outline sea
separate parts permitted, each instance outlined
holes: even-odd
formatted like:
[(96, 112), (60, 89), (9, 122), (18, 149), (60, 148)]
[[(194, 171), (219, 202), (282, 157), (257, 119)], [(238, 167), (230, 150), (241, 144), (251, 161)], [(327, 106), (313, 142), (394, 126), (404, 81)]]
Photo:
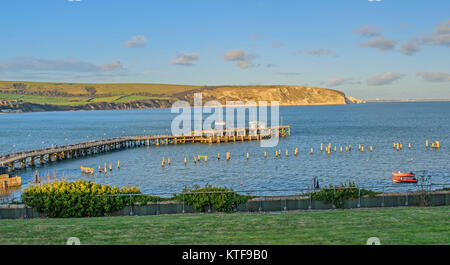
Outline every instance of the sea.
[[(27, 187), (35, 174), (62, 177), (70, 181), (80, 179), (92, 180), (98, 183), (119, 186), (137, 186), (143, 193), (164, 196), (179, 192), (186, 187), (211, 185), (230, 188), (250, 194), (273, 195), (299, 194), (311, 189), (314, 177), (318, 178), (320, 187), (352, 182), (361, 187), (382, 191), (404, 191), (418, 188), (413, 184), (393, 184), (391, 174), (397, 171), (414, 171), (416, 175), (429, 177), (428, 182), (436, 184), (435, 188), (450, 183), (450, 102), (388, 102), (344, 105), (304, 106), (281, 106), (279, 110), (280, 122), (291, 127), (291, 135), (280, 139), (275, 147), (262, 147), (259, 141), (212, 144), (186, 144), (137, 147), (86, 157), (61, 161), (15, 171), (14, 174), (22, 177), (22, 188), (14, 192), (11, 196), (20, 196), (23, 188)], [(0, 115), (0, 154), (19, 151), (122, 136), (171, 134), (171, 122), (179, 114), (171, 113), (171, 109), (146, 109), (142, 110), (107, 110), (21, 113)], [(95, 175), (81, 174), (80, 166), (95, 168)], [(97, 172), (97, 168), (106, 164), (114, 168), (106, 174)], [(194, 164), (194, 156), (208, 156), (207, 164), (201, 161)], [(431, 143), (439, 140), (440, 146), (438, 150), (431, 148)], [(162, 158), (171, 160), (171, 165), (161, 166)], [(397, 152), (392, 143), (401, 143), (403, 148)], [(324, 147), (331, 144), (331, 153), (327, 154)], [(228, 151), (232, 158), (226, 162), (225, 155)], [(351, 152), (345, 152), (345, 146), (352, 146)], [(281, 150), (281, 156), (275, 157), (276, 150)], [(358, 150), (359, 145), (364, 146), (364, 153)], [(119, 171), (116, 166), (118, 160), (121, 166)], [(207, 119), (209, 114), (203, 114), (203, 119)], [(322, 142), (324, 151), (319, 151)], [(298, 147), (298, 156), (293, 154)], [(430, 145), (426, 149), (427, 139)], [(187, 157), (187, 166), (183, 163)]]

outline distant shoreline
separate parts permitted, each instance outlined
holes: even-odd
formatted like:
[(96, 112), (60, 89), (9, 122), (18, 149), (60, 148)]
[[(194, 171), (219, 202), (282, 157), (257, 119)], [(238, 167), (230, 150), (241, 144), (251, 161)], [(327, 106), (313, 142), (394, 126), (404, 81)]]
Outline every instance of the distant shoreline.
[[(285, 107), (306, 106), (328, 106), (359, 105), (363, 105), (369, 103), (410, 103), (429, 102), (433, 103), (444, 102), (450, 102), (450, 99), (441, 99), (439, 100), (365, 100), (365, 103), (361, 103), (357, 104), (356, 103), (338, 104), (317, 103), (307, 104), (279, 104), (280, 107)], [(3, 112), (2, 113), (0, 109), (0, 114), (19, 114), (28, 113), (51, 112), (65, 112), (94, 111), (99, 111), (122, 110), (133, 110), (156, 109), (168, 109), (172, 108), (168, 106), (166, 107), (157, 107), (137, 108), (117, 109), (113, 108), (97, 109), (70, 109), (70, 106), (64, 106), (67, 108), (62, 109), (58, 109), (58, 107), (54, 108), (55, 109), (50, 108), (45, 110), (27, 111), (17, 112)], [(245, 105), (231, 105), (228, 107), (245, 107)], [(191, 108), (196, 108), (195, 106), (191, 106)], [(52, 106), (57, 106), (56, 104)], [(267, 105), (270, 107), (270, 104)]]
[(450, 100), (450, 99), (411, 99), (401, 100), (385, 99), (375, 100), (371, 99), (367, 99), (366, 102), (369, 103), (376, 103), (399, 102), (407, 102), (405, 103), (412, 102), (449, 102)]

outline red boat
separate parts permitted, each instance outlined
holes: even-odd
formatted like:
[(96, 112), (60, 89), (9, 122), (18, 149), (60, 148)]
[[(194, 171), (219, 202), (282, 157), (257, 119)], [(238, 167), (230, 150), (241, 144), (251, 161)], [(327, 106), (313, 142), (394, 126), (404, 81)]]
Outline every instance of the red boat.
[(397, 172), (393, 172), (392, 175), (393, 175), (392, 179), (394, 183), (416, 183), (419, 181), (415, 178), (415, 174), (411, 172), (407, 173)]
[(391, 174), (395, 177), (413, 177), (416, 175), (412, 172), (407, 173), (403, 172), (394, 172)]

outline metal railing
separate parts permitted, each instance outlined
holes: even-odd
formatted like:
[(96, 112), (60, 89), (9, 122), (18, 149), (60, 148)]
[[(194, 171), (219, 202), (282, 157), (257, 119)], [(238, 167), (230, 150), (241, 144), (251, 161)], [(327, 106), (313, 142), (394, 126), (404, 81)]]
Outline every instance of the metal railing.
[[(154, 213), (143, 213), (146, 214), (179, 213), (194, 212), (192, 206), (186, 203), (185, 196), (197, 194), (206, 194), (209, 196), (232, 193), (235, 196), (243, 195), (251, 197), (247, 203), (240, 205), (233, 205), (233, 211), (261, 212), (270, 211), (306, 210), (321, 209), (350, 208), (383, 207), (404, 206), (417, 205), (417, 200), (428, 200), (426, 197), (436, 193), (437, 190), (450, 187), (450, 183), (432, 183), (428, 184), (420, 184), (407, 187), (402, 191), (385, 192), (386, 188), (391, 188), (391, 185), (379, 185), (368, 187), (328, 187), (317, 189), (312, 187), (296, 189), (258, 189), (199, 192), (162, 193), (142, 194), (116, 194), (96, 195), (99, 196), (118, 196), (127, 198), (151, 196), (154, 202), (149, 202), (147, 206), (153, 209)], [(336, 191), (354, 189), (358, 191), (356, 196), (352, 198), (347, 198), (343, 205), (338, 206), (331, 202), (326, 202), (312, 199), (314, 195), (321, 191), (329, 191), (333, 190), (333, 200), (338, 198)], [(22, 204), (21, 198), (16, 198), (6, 195), (0, 197), (0, 204)], [(138, 209), (136, 204), (131, 204), (124, 211), (130, 211), (129, 215), (134, 215)], [(374, 196), (361, 196), (361, 190), (370, 190), (378, 193)], [(160, 210), (167, 205), (177, 205), (176, 210)], [(207, 212), (214, 211), (212, 204), (207, 205)], [(445, 194), (443, 204), (448, 206), (447, 196)], [(177, 195), (177, 200), (172, 196)]]
[[(130, 136), (123, 136), (104, 139), (92, 140), (88, 140), (81, 142), (71, 144), (57, 145), (45, 148), (37, 148), (12, 152), (4, 153), (0, 153), (0, 163), (6, 164), (14, 161), (23, 159), (27, 158), (31, 156), (37, 156), (68, 151), (79, 149), (94, 147), (99, 145), (103, 145), (120, 143), (128, 141), (151, 140), (155, 140), (163, 138), (168, 139), (172, 139), (179, 138), (183, 137), (183, 136), (172, 135), (168, 134), (162, 134), (160, 135), (152, 135)], [(276, 127), (267, 127), (266, 130), (277, 130), (281, 128), (289, 128), (289, 126), (278, 126)], [(191, 135), (183, 135), (186, 137), (194, 137), (196, 136), (194, 132), (191, 132)], [(270, 133), (268, 134), (260, 134), (265, 137), (271, 135)], [(204, 134), (202, 130), (202, 134), (197, 137), (204, 137)], [(227, 132), (224, 128), (223, 132)], [(247, 127), (245, 130), (249, 130)]]

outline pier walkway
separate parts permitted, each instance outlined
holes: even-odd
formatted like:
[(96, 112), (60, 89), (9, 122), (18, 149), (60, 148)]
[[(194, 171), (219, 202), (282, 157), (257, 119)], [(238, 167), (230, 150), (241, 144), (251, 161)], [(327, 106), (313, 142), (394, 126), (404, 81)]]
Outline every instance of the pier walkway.
[(211, 143), (247, 141), (267, 139), (275, 135), (282, 137), (286, 135), (290, 135), (290, 125), (284, 126), (270, 127), (253, 129), (249, 128), (241, 128), (217, 130), (212, 130), (192, 131), (191, 135), (184, 136), (164, 135), (130, 136), (90, 141), (47, 148), (5, 154), (0, 157), (0, 165), (8, 166), (11, 173), (16, 169), (21, 169), (35, 166), (37, 162), (42, 165), (46, 163), (91, 155), (118, 150), (126, 148), (144, 146), (155, 146), (172, 144), (199, 143)]

